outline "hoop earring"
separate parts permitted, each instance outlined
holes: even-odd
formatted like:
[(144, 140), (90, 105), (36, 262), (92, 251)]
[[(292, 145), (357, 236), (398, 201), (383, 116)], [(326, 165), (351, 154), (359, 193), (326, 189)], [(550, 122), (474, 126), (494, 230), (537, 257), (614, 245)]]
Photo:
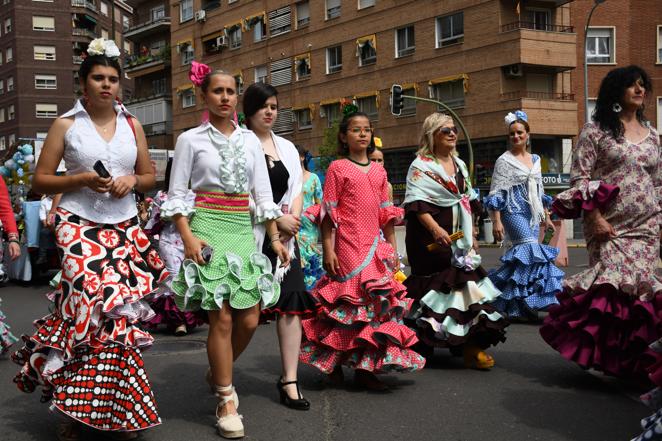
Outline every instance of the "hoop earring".
[(621, 104), (617, 102), (612, 105), (612, 109), (614, 113), (619, 113), (623, 110)]

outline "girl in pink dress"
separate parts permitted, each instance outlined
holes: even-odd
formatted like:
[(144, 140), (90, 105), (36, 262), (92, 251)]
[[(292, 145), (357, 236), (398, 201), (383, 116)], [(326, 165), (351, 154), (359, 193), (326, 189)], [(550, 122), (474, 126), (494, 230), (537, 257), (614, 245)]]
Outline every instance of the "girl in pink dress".
[[(349, 109), (338, 128), (339, 154), (345, 158), (332, 162), (327, 171), (322, 208), (323, 263), (327, 274), (320, 279), (312, 294), (323, 304), (317, 317), (303, 321), (304, 337), (300, 359), (330, 375), (330, 379), (336, 384), (343, 381), (342, 364), (355, 369), (355, 381), (369, 389), (384, 390), (388, 387), (376, 377), (376, 373), (419, 370), (425, 365), (425, 359), (410, 348), (418, 341), (415, 333), (403, 324), (402, 319), (409, 311), (412, 301), (406, 298), (406, 287), (393, 279), (393, 267), (397, 268), (394, 222), (403, 218), (403, 209), (394, 207), (389, 201), (386, 171), (381, 165), (369, 162), (368, 155), (374, 148), (371, 124), (366, 114)], [(380, 227), (384, 232), (387, 241), (380, 241)], [(332, 232), (335, 227), (335, 244)]]

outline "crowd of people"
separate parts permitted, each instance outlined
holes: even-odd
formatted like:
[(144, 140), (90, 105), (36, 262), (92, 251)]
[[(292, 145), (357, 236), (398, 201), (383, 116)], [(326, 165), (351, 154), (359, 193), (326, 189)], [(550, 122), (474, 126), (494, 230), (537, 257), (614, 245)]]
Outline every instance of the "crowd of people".
[[(148, 330), (161, 325), (179, 336), (207, 322), (208, 385), (217, 398), (217, 429), (224, 438), (241, 438), (245, 433), (232, 366), (246, 348), (259, 324), (275, 320), (283, 372), (275, 383), (282, 405), (305, 411), (312, 406), (299, 389), (297, 374), (299, 361), (315, 367), (328, 376), (329, 384), (344, 384), (344, 367), (353, 370), (356, 383), (372, 391), (388, 390), (379, 373), (420, 371), (435, 347), (447, 348), (470, 368), (490, 371), (496, 362), (486, 349), (505, 341), (509, 320), (536, 317), (538, 310), (548, 312), (540, 331), (542, 338), (567, 359), (614, 376), (647, 378), (662, 388), (661, 282), (655, 272), (660, 254), (662, 179), (659, 136), (644, 117), (644, 100), (651, 90), (649, 75), (637, 66), (613, 69), (602, 82), (592, 121), (583, 128), (573, 153), (570, 188), (552, 199), (543, 191), (540, 156), (530, 153), (530, 120), (521, 109), (504, 117), (510, 147), (497, 159), (489, 195), (480, 201), (467, 166), (457, 153), (458, 130), (452, 117), (436, 112), (425, 118), (416, 155), (408, 170), (404, 206), (396, 208), (370, 118), (352, 105), (345, 106), (338, 131), (338, 158), (326, 170), (324, 186), (309, 168), (311, 154), (272, 132), (278, 113), (278, 92), (273, 86), (257, 82), (243, 92), (244, 127), (236, 121), (237, 85), (233, 76), (193, 61), (190, 76), (206, 108), (200, 125), (181, 134), (166, 172), (167, 189), (156, 194), (149, 213), (139, 214), (133, 193), (150, 191), (156, 181), (141, 124), (117, 101), (121, 71), (111, 40), (89, 49), (79, 74), (84, 96), (50, 128), (33, 178), (34, 191), (61, 195), (51, 209), (62, 268), (49, 315), (36, 321), (36, 330), (11, 357), (22, 366), (14, 381), (26, 393), (41, 387), (43, 402), (50, 402), (60, 418), (55, 431), (60, 440), (78, 440), (82, 424), (109, 433), (115, 440), (135, 439), (138, 432), (161, 423), (141, 352), (154, 341)], [(590, 268), (568, 279), (554, 263), (559, 249), (538, 242), (540, 225), (553, 232), (552, 213), (567, 219), (583, 217)], [(477, 216), (486, 207), (492, 219), (495, 239), (509, 243), (500, 267), (487, 272), (482, 266), (477, 237)], [(0, 218), (8, 237), (11, 259), (21, 253), (5, 185), (0, 181)], [(406, 254), (412, 273), (402, 282), (394, 225), (406, 220)], [(662, 439), (662, 410), (643, 421), (642, 440)], [(0, 336), (3, 352), (16, 341), (0, 311)], [(661, 388), (644, 396), (651, 407), (662, 407)], [(59, 176), (55, 170), (64, 158), (67, 173)]]

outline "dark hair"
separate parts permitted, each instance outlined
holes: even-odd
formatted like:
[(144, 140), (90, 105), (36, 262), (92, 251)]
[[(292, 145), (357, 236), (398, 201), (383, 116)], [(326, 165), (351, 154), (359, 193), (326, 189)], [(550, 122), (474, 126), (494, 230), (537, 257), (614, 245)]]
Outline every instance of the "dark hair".
[[(611, 70), (602, 81), (599, 91), (595, 109), (593, 113), (592, 118), (599, 126), (603, 130), (609, 132), (616, 139), (620, 139), (624, 132), (624, 128), (619, 116), (618, 112), (614, 112), (613, 108), (615, 104), (621, 105), (625, 90), (641, 78), (647, 96), (652, 90), (652, 85), (650, 77), (640, 66), (631, 65), (626, 67), (618, 68)], [(645, 123), (646, 119), (644, 115), (644, 106), (642, 105), (636, 112), (636, 117), (640, 123)]]
[(516, 123), (522, 124), (524, 126), (527, 133), (530, 133), (530, 127), (527, 121), (526, 121), (522, 119), (517, 119), (515, 120), (509, 124), (508, 129), (509, 131), (511, 127), (511, 126)]
[[(337, 154), (340, 156), (347, 156), (349, 153), (349, 149), (346, 143), (343, 142), (341, 138), (341, 134), (347, 135), (348, 128), (350, 123), (353, 118), (360, 117), (365, 117), (369, 122), (372, 129), (372, 124), (369, 117), (366, 113), (360, 111), (356, 111), (358, 112), (351, 113), (344, 116), (339, 125), (339, 129), (337, 137), (338, 143)], [(372, 153), (375, 149), (374, 138), (374, 133), (371, 133), (370, 142), (367, 151), (368, 155)]]
[(170, 179), (173, 161), (173, 157), (169, 157), (167, 161), (166, 169), (165, 170), (164, 181), (165, 191), (167, 192), (169, 189)]
[(297, 144), (295, 144), (295, 146), (298, 152), (299, 156), (304, 158), (304, 159), (303, 163), (302, 161), (303, 167), (306, 171), (309, 171), (308, 160), (311, 156), (310, 152), (302, 146)]
[(79, 69), (79, 79), (84, 82), (86, 81), (87, 77), (91, 71), (93, 67), (98, 65), (102, 66), (106, 66), (114, 68), (117, 72), (119, 77), (121, 78), (122, 72), (121, 67), (119, 63), (118, 58), (110, 58), (103, 55), (88, 55), (83, 61)]
[(250, 85), (244, 92), (242, 108), (246, 118), (246, 125), (250, 130), (250, 118), (258, 112), (264, 105), (267, 100), (272, 97), (277, 97), (278, 93), (276, 88), (269, 84), (259, 82)]
[(200, 84), (200, 88), (203, 93), (207, 93), (212, 77), (216, 75), (223, 75), (228, 76), (234, 80), (235, 84), (235, 90), (237, 87), (236, 78), (230, 74), (222, 70), (213, 70), (205, 76)]

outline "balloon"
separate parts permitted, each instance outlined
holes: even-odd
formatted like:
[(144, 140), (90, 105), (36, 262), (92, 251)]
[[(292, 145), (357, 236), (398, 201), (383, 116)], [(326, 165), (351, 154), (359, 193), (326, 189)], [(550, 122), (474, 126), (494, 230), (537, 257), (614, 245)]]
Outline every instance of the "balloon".
[(13, 160), (17, 162), (21, 160), (24, 160), (24, 155), (19, 151), (17, 151), (12, 157)]
[(16, 162), (12, 159), (8, 159), (10, 160), (5, 161), (4, 166), (10, 170), (14, 170), (16, 167)]
[(25, 144), (20, 147), (19, 146), (19, 151), (24, 155), (31, 155), (33, 152), (33, 147), (29, 144)]
[(17, 169), (16, 173), (19, 178), (22, 178), (24, 176), (25, 172), (23, 169), (24, 168), (20, 168), (18, 169)]
[(0, 175), (5, 176), (3, 177), (8, 177), (11, 175), (10, 171), (7, 167), (3, 166), (0, 166)]
[(26, 154), (24, 158), (26, 162), (30, 162), (30, 163), (34, 162), (35, 158), (33, 154), (28, 154), (27, 156)]

